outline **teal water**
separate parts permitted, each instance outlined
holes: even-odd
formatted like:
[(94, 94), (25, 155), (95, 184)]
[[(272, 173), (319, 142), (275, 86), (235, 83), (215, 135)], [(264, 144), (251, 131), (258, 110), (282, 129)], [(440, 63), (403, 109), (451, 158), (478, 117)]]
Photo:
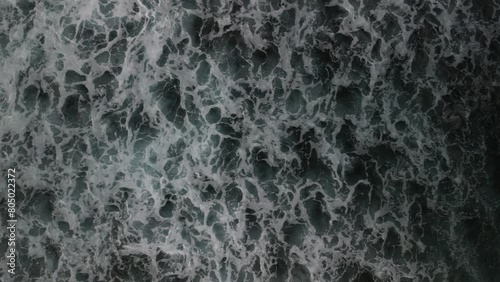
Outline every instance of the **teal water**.
[[(500, 96), (500, 7), (498, 1), (411, 0), (401, 1), (336, 0), (328, 1), (124, 0), (56, 1), (6, 0), (0, 3), (0, 167), (5, 176), (8, 168), (17, 168), (17, 275), (9, 276), (6, 264), (0, 264), (0, 280), (5, 281), (434, 281), (500, 281)], [(3, 224), (7, 218), (6, 190), (1, 184), (0, 215)], [(0, 237), (0, 253), (7, 253), (7, 236)]]

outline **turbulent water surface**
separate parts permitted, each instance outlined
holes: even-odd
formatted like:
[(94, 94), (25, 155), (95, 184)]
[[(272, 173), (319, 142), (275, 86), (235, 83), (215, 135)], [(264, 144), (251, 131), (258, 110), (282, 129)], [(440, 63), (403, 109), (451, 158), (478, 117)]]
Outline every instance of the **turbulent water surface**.
[[(0, 264), (1, 281), (422, 281), (500, 282), (500, 3), (495, 0), (261, 0), (63, 0), (0, 0), (0, 167), (5, 178), (8, 168), (16, 168), (17, 238), (17, 274), (8, 275), (6, 263)], [(3, 177), (0, 210), (4, 232), (7, 218), (6, 181)], [(0, 252), (7, 253), (7, 236), (2, 232)]]

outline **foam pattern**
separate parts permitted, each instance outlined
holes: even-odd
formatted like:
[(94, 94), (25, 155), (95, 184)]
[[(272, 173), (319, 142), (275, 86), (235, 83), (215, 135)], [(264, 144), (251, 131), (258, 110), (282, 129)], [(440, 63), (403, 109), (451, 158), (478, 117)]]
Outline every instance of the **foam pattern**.
[[(268, 0), (86, 0), (5, 0), (0, 2), (0, 169), (17, 168), (18, 238), (18, 268), (14, 281), (434, 281), (500, 281), (500, 3), (495, 0)], [(6, 219), (6, 192), (2, 192), (0, 210), (3, 224)], [(0, 279), (7, 282), (6, 264), (1, 264)], [(6, 236), (1, 236), (0, 253), (7, 250)]]

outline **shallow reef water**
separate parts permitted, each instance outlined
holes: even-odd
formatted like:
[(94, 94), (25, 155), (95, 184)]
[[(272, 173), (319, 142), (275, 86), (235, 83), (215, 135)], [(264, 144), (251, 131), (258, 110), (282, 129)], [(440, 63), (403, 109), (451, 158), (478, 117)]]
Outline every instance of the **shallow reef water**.
[(235, 281), (478, 282), (500, 282), (500, 2), (496, 0), (107, 0), (0, 0), (0, 163), (1, 175), (0, 216), (2, 224), (0, 254), (7, 253), (7, 169), (16, 168), (17, 256), (16, 275), (8, 274), (6, 262), (0, 264), (0, 281), (125, 281)]

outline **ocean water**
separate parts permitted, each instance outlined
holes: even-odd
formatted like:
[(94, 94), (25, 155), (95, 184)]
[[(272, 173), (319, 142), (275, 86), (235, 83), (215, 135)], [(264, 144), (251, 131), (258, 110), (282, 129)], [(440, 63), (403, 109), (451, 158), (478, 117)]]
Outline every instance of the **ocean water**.
[[(496, 0), (260, 0), (36, 0), (0, 0), (0, 159), (1, 281), (294, 281), (355, 281), (500, 282), (500, 2)], [(16, 275), (7, 272), (7, 169), (16, 168)]]

